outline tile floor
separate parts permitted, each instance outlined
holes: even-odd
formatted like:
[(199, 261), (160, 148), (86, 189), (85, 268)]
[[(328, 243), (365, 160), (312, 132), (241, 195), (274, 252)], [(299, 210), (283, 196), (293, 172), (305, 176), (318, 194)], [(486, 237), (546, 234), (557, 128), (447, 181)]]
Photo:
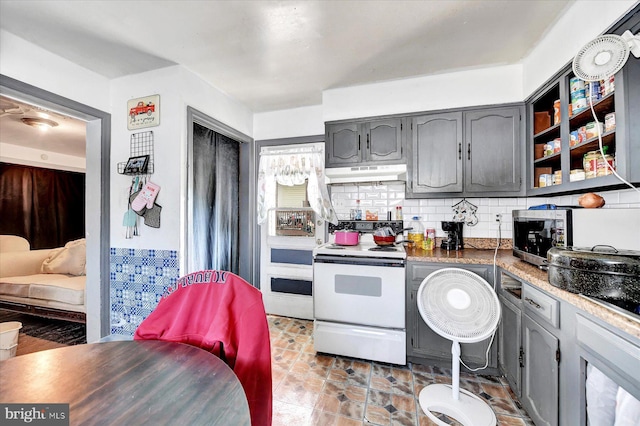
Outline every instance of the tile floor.
[[(414, 364), (399, 366), (332, 355), (316, 354), (313, 348), (313, 322), (309, 321), (269, 315), (268, 319), (271, 337), (273, 384), (273, 426), (332, 425), (414, 425), (427, 426), (435, 424), (427, 417), (419, 406), (418, 395), (423, 386), (434, 383), (451, 383), (450, 370)], [(534, 425), (503, 378), (461, 373), (460, 386), (486, 399), (496, 414), (499, 425)]]

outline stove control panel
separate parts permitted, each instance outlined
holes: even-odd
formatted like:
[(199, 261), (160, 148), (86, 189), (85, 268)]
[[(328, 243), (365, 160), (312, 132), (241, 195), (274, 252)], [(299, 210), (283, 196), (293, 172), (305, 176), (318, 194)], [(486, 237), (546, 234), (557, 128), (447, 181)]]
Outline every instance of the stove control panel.
[(403, 221), (374, 221), (352, 220), (344, 220), (346, 221), (341, 221), (336, 225), (329, 223), (328, 228), (329, 234), (339, 230), (344, 230), (357, 231), (363, 233), (372, 233), (377, 229), (381, 227), (390, 227), (397, 235), (403, 230)]

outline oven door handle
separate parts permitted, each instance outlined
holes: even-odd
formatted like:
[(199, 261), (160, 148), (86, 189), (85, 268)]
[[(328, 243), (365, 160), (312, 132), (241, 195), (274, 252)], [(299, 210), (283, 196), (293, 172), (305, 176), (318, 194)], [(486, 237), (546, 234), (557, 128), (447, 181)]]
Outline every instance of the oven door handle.
[(314, 259), (314, 263), (339, 264), (351, 265), (370, 266), (393, 267), (404, 267), (406, 262), (404, 259), (375, 258), (353, 257), (322, 255), (324, 256), (318, 256)]

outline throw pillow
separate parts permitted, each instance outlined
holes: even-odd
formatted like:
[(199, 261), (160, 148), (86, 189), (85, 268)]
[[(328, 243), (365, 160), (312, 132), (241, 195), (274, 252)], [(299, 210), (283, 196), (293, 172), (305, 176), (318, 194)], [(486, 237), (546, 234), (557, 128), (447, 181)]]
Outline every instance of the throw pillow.
[(50, 273), (76, 275), (77, 276), (86, 275), (86, 244), (84, 239), (68, 242), (65, 247), (52, 250), (43, 262), (41, 269), (41, 273)]

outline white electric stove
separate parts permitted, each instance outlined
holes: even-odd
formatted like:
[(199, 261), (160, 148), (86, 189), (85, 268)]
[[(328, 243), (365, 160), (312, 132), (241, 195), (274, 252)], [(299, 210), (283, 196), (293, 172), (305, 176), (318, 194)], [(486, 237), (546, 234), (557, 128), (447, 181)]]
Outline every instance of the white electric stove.
[[(342, 222), (337, 227), (329, 230), (358, 228), (362, 232), (359, 244), (354, 246), (342, 246), (329, 242), (313, 249), (314, 343), (315, 351), (403, 365), (406, 364), (405, 293), (405, 275), (406, 253), (402, 244), (380, 248), (373, 241), (372, 233), (378, 226), (388, 226), (389, 222), (354, 221), (346, 223)], [(393, 221), (395, 232), (402, 230), (402, 221)]]

